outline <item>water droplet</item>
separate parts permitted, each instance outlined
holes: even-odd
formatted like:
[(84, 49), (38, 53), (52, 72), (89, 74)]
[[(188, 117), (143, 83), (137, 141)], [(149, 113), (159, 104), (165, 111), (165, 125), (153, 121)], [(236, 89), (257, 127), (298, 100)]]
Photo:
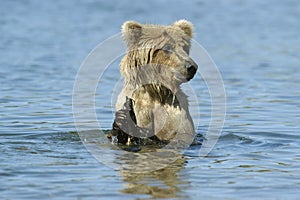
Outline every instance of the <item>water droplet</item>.
[(111, 136), (111, 140), (112, 138), (111, 143), (113, 144), (117, 144), (118, 142), (118, 140), (117, 136)]

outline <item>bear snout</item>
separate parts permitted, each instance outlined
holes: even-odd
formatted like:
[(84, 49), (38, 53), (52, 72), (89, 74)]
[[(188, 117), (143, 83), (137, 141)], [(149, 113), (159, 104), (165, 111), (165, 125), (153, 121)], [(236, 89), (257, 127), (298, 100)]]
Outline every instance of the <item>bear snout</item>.
[(194, 76), (198, 68), (198, 65), (193, 61), (188, 61), (185, 66), (187, 71), (187, 78), (186, 76), (187, 81), (191, 80)]

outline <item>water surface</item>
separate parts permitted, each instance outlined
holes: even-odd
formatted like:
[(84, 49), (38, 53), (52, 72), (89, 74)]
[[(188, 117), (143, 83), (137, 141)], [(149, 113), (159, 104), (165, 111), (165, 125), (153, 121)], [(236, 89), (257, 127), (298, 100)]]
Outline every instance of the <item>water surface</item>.
[[(300, 134), (300, 92), (299, 88), (300, 76), (300, 43), (298, 22), (300, 17), (300, 5), (298, 1), (240, 1), (236, 0), (202, 1), (138, 1), (134, 2), (130, 1), (39, 1), (29, 0), (27, 1), (2, 1), (0, 8), (1, 17), (0, 22), (0, 83), (1, 87), (0, 100), (0, 174), (1, 178), (0, 193), (1, 199), (147, 199), (155, 198), (186, 199), (297, 199), (300, 195)], [(146, 173), (138, 173), (114, 170), (99, 162), (87, 151), (76, 132), (72, 114), (72, 90), (76, 74), (82, 61), (95, 46), (108, 37), (119, 32), (121, 26), (124, 21), (133, 19), (143, 23), (170, 24), (182, 18), (192, 21), (195, 26), (195, 39), (205, 47), (218, 66), (226, 87), (227, 97), (227, 113), (226, 120), (220, 139), (208, 157), (200, 159), (198, 153), (201, 145), (191, 146), (177, 161), (158, 171)], [(97, 115), (103, 129), (110, 129), (113, 118), (111, 99), (112, 91), (102, 92), (115, 85), (119, 78), (117, 61), (110, 74), (105, 81), (107, 88), (99, 89), (97, 96)], [(200, 100), (201, 119), (196, 132), (203, 135), (208, 128), (210, 119), (210, 97), (204, 82), (194, 87)], [(121, 162), (123, 158), (116, 158), (116, 162)]]

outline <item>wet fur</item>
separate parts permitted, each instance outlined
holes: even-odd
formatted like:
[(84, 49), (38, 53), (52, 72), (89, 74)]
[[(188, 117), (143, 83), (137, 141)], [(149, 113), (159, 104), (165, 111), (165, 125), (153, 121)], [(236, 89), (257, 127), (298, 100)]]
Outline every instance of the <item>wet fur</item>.
[[(175, 136), (180, 140), (190, 140), (189, 137), (193, 138), (194, 132), (193, 122), (189, 113), (187, 97), (180, 88), (180, 84), (187, 81), (188, 74), (185, 67), (186, 62), (193, 62), (189, 56), (190, 40), (192, 33), (192, 27), (191, 23), (184, 20), (181, 20), (170, 26), (144, 25), (131, 21), (125, 22), (122, 28), (124, 39), (128, 47), (128, 51), (121, 62), (120, 70), (125, 79), (124, 86), (118, 98), (116, 106), (116, 116), (113, 128), (113, 135), (117, 136), (118, 142), (123, 144), (142, 143), (144, 139), (150, 141), (167, 143), (172, 140)], [(138, 132), (142, 137), (135, 137), (130, 135), (134, 132)], [(166, 47), (170, 48), (169, 52), (163, 49)]]

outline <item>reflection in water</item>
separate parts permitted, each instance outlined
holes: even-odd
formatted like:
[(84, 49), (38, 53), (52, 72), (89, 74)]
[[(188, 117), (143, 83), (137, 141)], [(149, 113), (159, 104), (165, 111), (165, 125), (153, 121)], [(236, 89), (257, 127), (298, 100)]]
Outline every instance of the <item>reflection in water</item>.
[[(120, 172), (123, 177), (124, 182), (126, 182), (126, 188), (120, 191), (123, 193), (130, 194), (146, 194), (150, 195), (154, 198), (169, 198), (178, 197), (178, 193), (180, 192), (180, 186), (185, 182), (182, 180), (178, 177), (178, 173), (183, 167), (185, 162), (185, 158), (181, 154), (177, 153), (177, 158), (175, 162), (171, 163), (165, 168), (154, 171), (148, 171), (142, 172), (140, 168), (138, 172), (134, 170), (139, 166), (145, 166), (145, 159), (144, 155), (142, 160), (141, 158), (141, 163), (137, 162), (138, 158), (134, 163), (137, 164), (132, 166), (132, 169), (128, 168), (132, 163), (131, 161), (128, 162), (127, 169), (121, 170)], [(155, 163), (159, 163), (159, 160), (164, 158), (158, 157), (153, 162), (153, 157), (148, 159), (146, 164), (152, 165)]]
[(92, 130), (86, 131), (78, 132), (82, 141), (93, 156), (100, 162), (120, 172), (126, 185), (125, 189), (121, 190), (122, 193), (133, 194), (147, 194), (157, 198), (167, 198), (178, 197), (180, 190), (180, 185), (186, 185), (186, 181), (181, 180), (178, 175), (179, 172), (183, 167), (186, 161), (186, 159), (182, 153), (177, 149), (173, 149), (154, 145), (140, 146), (138, 152), (125, 151), (123, 145), (118, 145), (112, 144), (110, 140), (107, 139), (105, 135), (109, 134), (110, 130)]
[[(186, 181), (181, 179), (178, 175), (180, 171), (184, 166), (186, 159), (182, 153), (178, 149), (174, 149), (153, 145), (139, 146), (139, 152), (125, 151), (124, 149), (124, 145), (118, 145), (112, 144), (110, 140), (107, 139), (105, 135), (109, 134), (110, 130), (103, 131), (95, 130), (79, 132), (78, 133), (86, 147), (98, 161), (120, 172), (126, 185), (125, 189), (121, 190), (122, 193), (133, 194), (144, 194), (150, 195), (154, 198), (171, 198), (181, 196), (181, 187), (188, 184)], [(198, 146), (202, 144), (203, 136), (198, 133), (192, 146)]]

